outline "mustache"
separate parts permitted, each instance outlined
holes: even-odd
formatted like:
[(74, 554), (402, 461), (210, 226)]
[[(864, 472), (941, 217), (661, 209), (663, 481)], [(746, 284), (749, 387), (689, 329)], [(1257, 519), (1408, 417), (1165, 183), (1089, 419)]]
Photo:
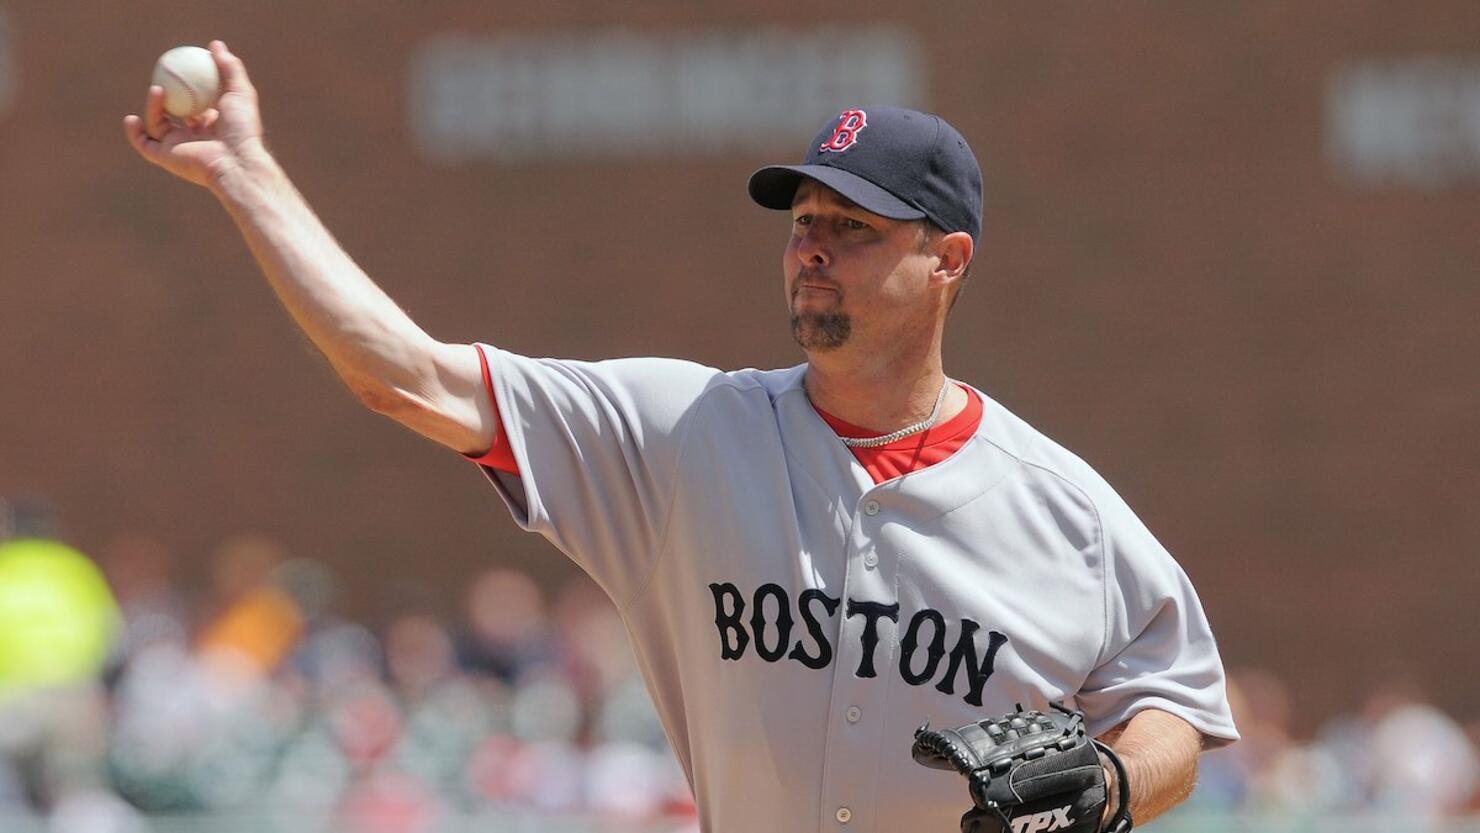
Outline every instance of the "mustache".
[(815, 267), (805, 266), (800, 269), (793, 283), (791, 294), (796, 295), (804, 284), (809, 284), (834, 290), (841, 294), (841, 287), (833, 280)]

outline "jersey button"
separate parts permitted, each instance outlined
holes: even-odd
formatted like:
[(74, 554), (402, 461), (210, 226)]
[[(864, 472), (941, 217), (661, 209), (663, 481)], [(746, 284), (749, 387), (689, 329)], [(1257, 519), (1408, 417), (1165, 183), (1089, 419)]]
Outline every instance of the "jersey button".
[(846, 720), (850, 723), (857, 723), (861, 718), (861, 709), (856, 706), (849, 706), (846, 710), (845, 714)]
[(880, 504), (875, 500), (870, 499), (864, 504), (864, 513), (871, 516), (877, 515), (880, 510)]
[(835, 817), (839, 823), (846, 824), (851, 820), (851, 810), (846, 807), (839, 807), (835, 814)]
[(876, 566), (878, 562), (878, 555), (874, 552), (870, 551), (864, 555), (863, 561), (866, 566), (871, 568)]

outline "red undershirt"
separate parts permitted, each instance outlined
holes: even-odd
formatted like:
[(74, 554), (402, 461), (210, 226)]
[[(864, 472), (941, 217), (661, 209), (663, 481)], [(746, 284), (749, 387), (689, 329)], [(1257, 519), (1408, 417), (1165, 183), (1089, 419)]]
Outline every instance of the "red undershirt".
[[(850, 448), (855, 457), (870, 475), (876, 485), (902, 475), (920, 470), (945, 460), (962, 447), (976, 431), (982, 419), (983, 407), (980, 398), (971, 390), (961, 386), (968, 396), (966, 407), (954, 417), (925, 431), (876, 448)], [(813, 406), (819, 415), (840, 437), (863, 438), (878, 436), (877, 432), (850, 424)]]
[(475, 346), (480, 362), (483, 379), (497, 428), (492, 448), (481, 456), (464, 455), (472, 462), (514, 475), (519, 475), (519, 469), (511, 447), (507, 440), (491, 379), (491, 375), (487, 359), (482, 347)]
[[(983, 410), (979, 396), (962, 385), (968, 396), (967, 406), (951, 419), (928, 430), (876, 448), (851, 448), (852, 453), (876, 484), (941, 462), (959, 450), (975, 432), (981, 421)], [(493, 446), (487, 453), (477, 457), (467, 455), (472, 462), (514, 475), (519, 475), (519, 469), (503, 428), (486, 357), (481, 348), (477, 348), (485, 385), (498, 427)], [(820, 417), (841, 437), (862, 438), (877, 436), (877, 432), (849, 424), (817, 408)]]

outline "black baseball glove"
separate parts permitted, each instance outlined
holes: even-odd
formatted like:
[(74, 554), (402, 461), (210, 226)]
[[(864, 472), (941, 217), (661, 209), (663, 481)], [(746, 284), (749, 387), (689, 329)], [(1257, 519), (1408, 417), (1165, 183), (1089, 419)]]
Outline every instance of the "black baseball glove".
[(1109, 797), (1100, 755), (1108, 759), (1118, 775), (1118, 797), (1115, 814), (1104, 823), (1106, 833), (1128, 833), (1133, 826), (1128, 807), (1129, 792), (1124, 766), (1112, 749), (1087, 735), (1082, 713), (1055, 703), (1051, 712), (1018, 710), (997, 720), (985, 720), (948, 730), (936, 731), (926, 725), (915, 731), (912, 755), (919, 764), (938, 769), (955, 770), (966, 777), (974, 806), (960, 819), (963, 833), (1101, 833), (1101, 820)]

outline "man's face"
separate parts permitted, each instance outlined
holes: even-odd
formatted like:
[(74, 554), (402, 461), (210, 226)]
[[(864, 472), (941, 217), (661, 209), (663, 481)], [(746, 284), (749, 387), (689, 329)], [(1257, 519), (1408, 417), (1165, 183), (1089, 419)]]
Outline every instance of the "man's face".
[(931, 259), (922, 251), (919, 224), (885, 218), (864, 210), (831, 189), (811, 180), (802, 180), (792, 203), (792, 232), (782, 261), (793, 338), (808, 352), (834, 351), (849, 343), (879, 343), (894, 336), (917, 320), (925, 295)]

